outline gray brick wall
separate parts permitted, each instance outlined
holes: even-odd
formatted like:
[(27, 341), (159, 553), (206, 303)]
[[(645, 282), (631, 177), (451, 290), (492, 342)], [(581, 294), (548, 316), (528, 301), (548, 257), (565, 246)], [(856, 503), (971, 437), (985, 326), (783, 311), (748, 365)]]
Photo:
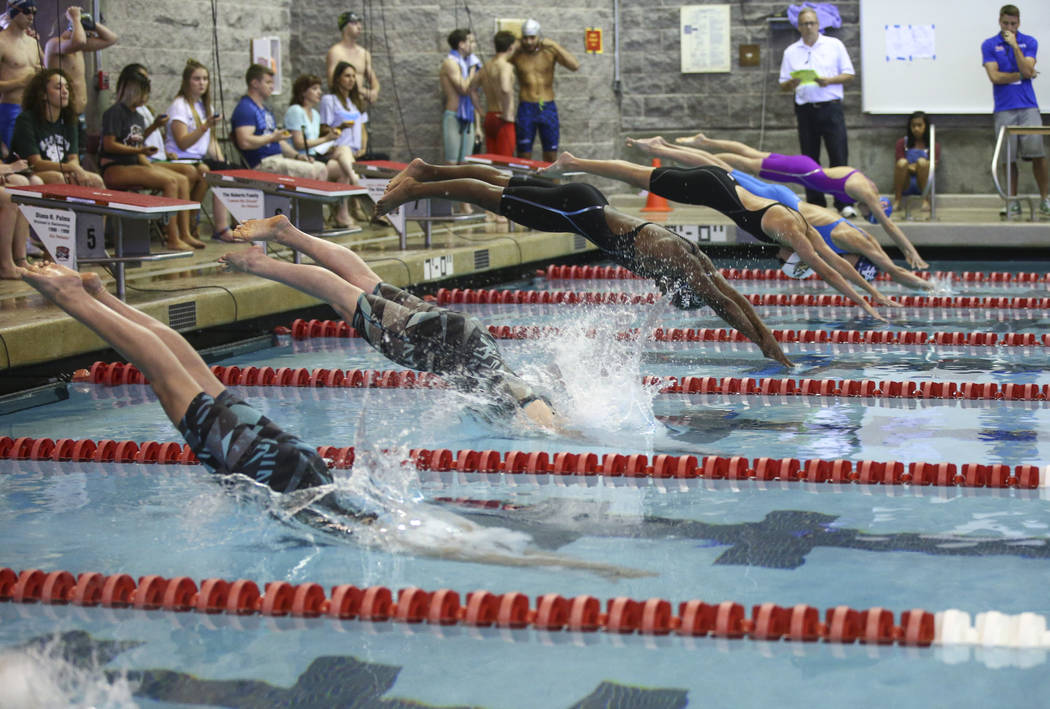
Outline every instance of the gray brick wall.
[[(326, 49), (339, 38), (334, 18), (344, 9), (355, 9), (366, 17), (364, 44), (371, 49), (383, 89), (379, 103), (370, 111), (372, 147), (402, 160), (412, 155), (440, 159), (440, 119), (442, 106), (436, 71), (447, 50), (446, 34), (456, 26), (474, 25), (483, 57), (490, 56), (494, 19), (536, 17), (545, 33), (575, 53), (582, 63), (577, 73), (556, 69), (556, 91), (562, 123), (562, 147), (585, 156), (629, 157), (621, 146), (626, 135), (681, 135), (698, 128), (760, 145), (767, 150), (798, 152), (791, 97), (778, 91), (777, 76), (782, 49), (798, 38), (794, 28), (770, 29), (767, 17), (784, 12), (786, 3), (745, 0), (731, 4), (733, 70), (726, 74), (680, 74), (678, 33), (680, 3), (663, 0), (623, 0), (621, 10), (621, 93), (614, 91), (613, 1), (575, 0), (538, 6), (518, 0), (474, 0), (469, 16), (461, 2), (406, 0), (320, 0), (308, 3), (252, 0), (218, 0), (220, 56), (228, 117), (242, 91), (250, 36), (281, 36), (285, 74), (284, 94), (274, 99), (275, 114), (282, 116), (292, 79), (301, 72), (323, 73)], [(115, 74), (125, 62), (142, 61), (154, 72), (154, 108), (163, 108), (174, 94), (185, 58), (192, 56), (213, 67), (210, 2), (188, 0), (174, 5), (136, 0), (106, 0), (104, 10), (107, 23), (122, 36), (119, 45), (103, 53), (103, 66)], [(948, 192), (990, 192), (989, 169), (991, 150), (991, 116), (938, 116), (937, 122), (945, 158), (939, 189)], [(893, 141), (903, 133), (904, 116), (867, 116), (860, 111), (860, 80), (848, 88), (845, 101), (852, 162), (890, 189)], [(845, 26), (829, 33), (845, 42), (860, 73), (858, 16), (859, 0), (837, 2)], [(583, 51), (583, 28), (590, 26), (604, 29), (605, 54), (587, 56)], [(740, 43), (761, 45), (762, 67), (737, 67), (737, 50)], [(103, 94), (99, 105), (106, 107), (111, 99)]]

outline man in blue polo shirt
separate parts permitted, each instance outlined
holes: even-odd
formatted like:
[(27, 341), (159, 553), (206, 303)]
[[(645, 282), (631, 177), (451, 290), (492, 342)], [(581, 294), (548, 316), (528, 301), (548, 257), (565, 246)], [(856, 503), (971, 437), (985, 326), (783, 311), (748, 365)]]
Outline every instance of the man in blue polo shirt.
[(246, 72), (247, 93), (240, 100), (233, 113), (234, 142), (251, 168), (296, 177), (324, 180), (328, 177), (326, 164), (297, 151), (289, 144), (290, 131), (277, 129), (273, 114), (265, 103), (274, 90), (274, 75), (272, 70), (262, 65), (254, 64)]
[[(1038, 44), (1036, 38), (1019, 32), (1019, 8), (1008, 4), (1001, 7), (999, 18), (1000, 32), (982, 43), (982, 61), (993, 87), (995, 128), (997, 134), (1002, 126), (1042, 126), (1040, 112), (1031, 81), (1036, 75), (1035, 67)], [(1048, 197), (1048, 173), (1042, 136), (1038, 135), (1010, 136), (1012, 156), (1031, 161), (1034, 175), (1042, 198), (1039, 211), (1042, 217), (1050, 217), (1050, 201)], [(1018, 165), (1014, 162), (1009, 165), (1010, 175), (1010, 196), (1017, 193)], [(1021, 211), (1019, 203), (1015, 201), (1008, 204), (1008, 215), (1019, 215)]]

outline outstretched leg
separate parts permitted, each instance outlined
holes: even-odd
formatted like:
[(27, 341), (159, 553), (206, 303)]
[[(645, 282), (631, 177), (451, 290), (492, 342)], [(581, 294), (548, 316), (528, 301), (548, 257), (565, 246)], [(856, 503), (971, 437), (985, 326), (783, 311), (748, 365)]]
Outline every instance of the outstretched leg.
[(712, 152), (729, 153), (761, 161), (770, 155), (771, 153), (755, 149), (739, 141), (711, 139), (704, 134), (699, 132), (693, 136), (677, 138), (675, 142), (684, 146), (706, 150)]
[(328, 269), (349, 283), (366, 292), (372, 292), (381, 279), (364, 261), (359, 255), (345, 247), (310, 235), (298, 229), (283, 215), (278, 215), (266, 219), (250, 220), (240, 225), (233, 231), (231, 240), (235, 242), (274, 241), (307, 255), (318, 264)]
[(455, 179), (474, 179), (504, 188), (511, 178), (507, 173), (493, 167), (477, 164), (447, 165), (435, 165), (427, 163), (418, 157), (411, 161), (407, 167), (390, 180), (386, 191), (394, 190), (403, 180), (410, 178), (418, 182), (424, 182), (443, 181)]
[(580, 171), (599, 176), (618, 180), (643, 189), (649, 188), (653, 168), (619, 160), (598, 160), (578, 158), (567, 152), (563, 152), (553, 164), (543, 171), (551, 173), (561, 173), (571, 171)]
[(115, 312), (93, 298), (86, 296), (79, 273), (54, 263), (46, 266), (20, 269), (23, 280), (67, 313), (88, 327), (121, 353), (147, 377), (169, 419), (177, 426), (193, 399), (201, 392), (201, 386), (160, 338), (149, 329)]
[[(480, 207), (488, 211), (499, 212), (500, 201), (504, 187), (510, 178), (500, 173), (504, 181), (501, 185), (475, 178), (440, 178), (436, 181), (421, 182), (411, 176), (405, 176), (396, 184), (392, 181), (383, 196), (376, 204), (376, 215), (383, 215), (391, 212), (403, 204), (421, 199), (435, 197), (455, 201), (466, 202)], [(438, 169), (457, 170), (461, 169), (474, 170), (479, 168), (487, 170), (485, 166), (459, 165), (461, 166), (442, 166)]]
[(253, 247), (241, 251), (228, 253), (218, 259), (228, 269), (248, 273), (279, 282), (327, 302), (334, 308), (345, 321), (352, 322), (357, 309), (357, 304), (363, 290), (332, 272), (318, 266), (289, 263), (266, 256), (260, 247)]

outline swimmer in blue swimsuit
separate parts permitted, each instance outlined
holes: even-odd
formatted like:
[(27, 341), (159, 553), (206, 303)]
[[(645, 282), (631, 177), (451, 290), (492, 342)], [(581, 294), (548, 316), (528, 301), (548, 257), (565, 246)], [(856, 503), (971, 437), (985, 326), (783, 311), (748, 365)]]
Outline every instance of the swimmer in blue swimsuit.
[[(326, 463), (315, 450), (293, 434), (289, 433), (225, 389), (191, 345), (174, 330), (123, 302), (107, 291), (96, 274), (77, 272), (60, 265), (48, 264), (19, 269), (23, 280), (108, 342), (140, 370), (150, 383), (169, 419), (174, 423), (201, 463), (212, 472), (221, 475), (242, 474), (278, 492), (287, 492), (331, 483), (332, 479)], [(356, 511), (342, 509), (353, 516)]]
[(725, 321), (759, 346), (765, 356), (786, 365), (790, 364), (771, 332), (747, 300), (728, 284), (709, 259), (697, 246), (663, 227), (617, 211), (609, 206), (603, 194), (592, 186), (580, 183), (558, 185), (542, 179), (509, 176), (497, 169), (480, 165), (436, 166), (415, 158), (409, 166), (390, 181), (386, 192), (376, 205), (377, 214), (385, 214), (406, 202), (433, 196), (470, 203), (500, 214), (531, 229), (550, 232), (573, 232), (591, 241), (612, 260), (642, 277), (652, 279), (675, 307), (687, 309), (708, 305)]
[(357, 254), (346, 248), (309, 235), (294, 227), (283, 214), (268, 219), (247, 221), (235, 229), (229, 240), (235, 242), (274, 240), (309, 256), (317, 265), (298, 265), (270, 258), (259, 248), (228, 253), (219, 260), (227, 267), (280, 282), (326, 301), (372, 346), (392, 361), (412, 369), (437, 373), (456, 388), (480, 394), (490, 405), (488, 412), (495, 417), (511, 418), (520, 412), (532, 422), (548, 428), (560, 425), (548, 401), (506, 365), (495, 339), (476, 319), (426, 302), (392, 285), (383, 282)]
[[(881, 271), (887, 273), (895, 282), (917, 290), (932, 290), (934, 285), (893, 262), (880, 245), (870, 234), (828, 208), (806, 202), (785, 186), (764, 181), (745, 172), (733, 168), (719, 157), (697, 148), (684, 148), (657, 137), (643, 140), (628, 139), (628, 144), (658, 157), (669, 158), (688, 167), (715, 166), (727, 171), (737, 184), (756, 196), (776, 201), (799, 212), (812, 227), (829, 250), (847, 261), (869, 282)], [(802, 268), (807, 262), (798, 256), (793, 258), (791, 244), (784, 244), (778, 259), (790, 262), (791, 268), (784, 271), (793, 277), (804, 278), (815, 272), (813, 268)], [(829, 263), (843, 265), (837, 260), (825, 257)], [(678, 201), (690, 202), (694, 200), (686, 198)], [(758, 239), (762, 236), (751, 232)], [(811, 240), (816, 238), (810, 233)]]

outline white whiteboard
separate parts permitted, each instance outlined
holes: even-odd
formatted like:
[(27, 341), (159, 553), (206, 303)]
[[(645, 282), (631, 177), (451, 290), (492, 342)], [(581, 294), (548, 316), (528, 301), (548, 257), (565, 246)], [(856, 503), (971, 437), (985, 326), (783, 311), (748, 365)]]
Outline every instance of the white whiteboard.
[[(905, 115), (919, 109), (936, 114), (991, 114), (993, 107), (992, 86), (983, 67), (980, 44), (998, 31), (998, 11), (1002, 2), (983, 0), (860, 0), (861, 64), (860, 68), (863, 112)], [(1021, 12), (1020, 31), (1040, 41), (1036, 67), (1040, 75), (1033, 81), (1037, 99), (1043, 112), (1050, 112), (1050, 2), (1029, 0), (1016, 3)], [(934, 26), (934, 58), (887, 59), (887, 28), (895, 25)]]

